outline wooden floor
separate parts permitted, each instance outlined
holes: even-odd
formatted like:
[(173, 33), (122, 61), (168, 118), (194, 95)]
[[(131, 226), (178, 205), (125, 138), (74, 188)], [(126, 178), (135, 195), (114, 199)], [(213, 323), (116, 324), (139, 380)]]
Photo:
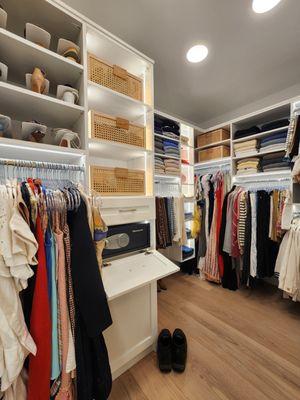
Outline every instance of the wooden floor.
[(114, 382), (112, 394), (110, 400), (245, 400), (300, 400), (300, 305), (287, 300), (282, 300), (279, 292), (269, 285), (263, 285), (251, 291), (246, 289), (235, 292), (228, 291), (216, 285), (201, 281), (197, 277), (178, 274), (165, 280), (169, 290), (158, 295), (159, 309), (159, 328), (168, 327), (171, 331), (178, 327), (183, 328), (188, 338), (189, 353), (186, 372), (182, 374), (161, 374), (157, 368), (155, 353), (151, 354), (124, 374)]

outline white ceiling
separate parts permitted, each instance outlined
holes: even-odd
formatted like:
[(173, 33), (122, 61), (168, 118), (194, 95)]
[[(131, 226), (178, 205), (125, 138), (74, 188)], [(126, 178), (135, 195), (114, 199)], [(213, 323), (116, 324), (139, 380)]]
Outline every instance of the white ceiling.
[[(71, 0), (65, 2), (136, 48), (155, 60), (155, 108), (202, 126), (208, 122), (241, 107), (300, 83), (300, 0), (284, 0), (271, 12), (264, 14), (253, 14), (250, 0)], [(208, 59), (199, 64), (191, 64), (186, 61), (185, 54), (190, 47), (200, 42), (206, 44), (209, 49)]]

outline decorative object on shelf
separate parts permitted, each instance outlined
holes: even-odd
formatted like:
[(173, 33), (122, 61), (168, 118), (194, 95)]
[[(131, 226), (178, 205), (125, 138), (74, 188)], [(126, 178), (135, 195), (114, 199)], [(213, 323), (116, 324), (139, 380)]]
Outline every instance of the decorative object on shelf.
[(0, 4), (0, 28), (6, 29), (7, 19), (7, 13)]
[(124, 168), (114, 168), (98, 166), (90, 166), (91, 188), (103, 196), (118, 196), (141, 195), (145, 195), (145, 172), (141, 170), (131, 170)]
[(100, 139), (112, 141), (131, 145), (140, 147), (145, 148), (145, 127), (141, 125), (134, 123), (134, 124), (122, 118), (117, 118), (107, 115), (99, 113), (95, 111), (89, 111), (89, 119), (90, 123), (89, 125), (91, 130), (90, 134), (92, 139)]
[(22, 122), (22, 129), (21, 136), (23, 140), (25, 140), (38, 143), (42, 143), (47, 131), (47, 126), (41, 124), (37, 121), (34, 121), (30, 122)]
[(78, 102), (79, 98), (79, 94), (78, 90), (74, 88), (70, 85), (68, 84), (64, 84), (66, 85), (58, 85), (57, 88), (57, 98), (71, 104), (75, 104)]
[(7, 80), (8, 73), (8, 69), (7, 65), (4, 65), (6, 64), (0, 62), (0, 81), (6, 82)]
[(79, 149), (81, 146), (81, 142), (78, 134), (68, 129), (57, 128), (59, 129), (53, 129), (54, 137), (54, 143), (57, 145), (62, 147), (73, 148)]
[(48, 95), (49, 91), (50, 83), (45, 77), (46, 76), (45, 71), (37, 67), (35, 67), (33, 72), (32, 74), (28, 73), (26, 75), (26, 85), (27, 89), (29, 89), (37, 93), (44, 94)]
[(0, 137), (12, 138), (11, 129), (11, 118), (7, 116), (3, 115), (0, 114)]
[(35, 25), (30, 23), (26, 23), (25, 28), (24, 35), (26, 39), (30, 41), (47, 49), (49, 49), (50, 45), (51, 38), (51, 34), (45, 30)]
[(89, 79), (93, 82), (106, 87), (135, 99), (139, 101), (143, 101), (143, 80), (138, 77), (129, 73), (124, 69), (116, 65), (111, 65), (94, 56), (95, 55), (88, 54), (89, 75)]
[(72, 61), (79, 63), (80, 63), (80, 47), (73, 42), (72, 41), (61, 38), (60, 38), (58, 42), (57, 53)]

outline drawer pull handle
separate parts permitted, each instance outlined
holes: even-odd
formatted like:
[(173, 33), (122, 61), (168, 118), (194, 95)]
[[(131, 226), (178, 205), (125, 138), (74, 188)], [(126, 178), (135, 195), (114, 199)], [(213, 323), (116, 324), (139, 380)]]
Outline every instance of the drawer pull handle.
[(133, 212), (138, 210), (135, 208), (131, 208), (133, 209), (120, 209), (119, 212)]

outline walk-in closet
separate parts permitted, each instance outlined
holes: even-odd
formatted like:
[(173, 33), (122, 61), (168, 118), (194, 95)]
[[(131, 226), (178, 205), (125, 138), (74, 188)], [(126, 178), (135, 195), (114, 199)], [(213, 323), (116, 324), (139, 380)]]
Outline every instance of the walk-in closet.
[(300, 58), (299, 3), (291, 0), (201, 0), (194, 2), (151, 2), (127, 0), (0, 0), (0, 400), (300, 400)]

